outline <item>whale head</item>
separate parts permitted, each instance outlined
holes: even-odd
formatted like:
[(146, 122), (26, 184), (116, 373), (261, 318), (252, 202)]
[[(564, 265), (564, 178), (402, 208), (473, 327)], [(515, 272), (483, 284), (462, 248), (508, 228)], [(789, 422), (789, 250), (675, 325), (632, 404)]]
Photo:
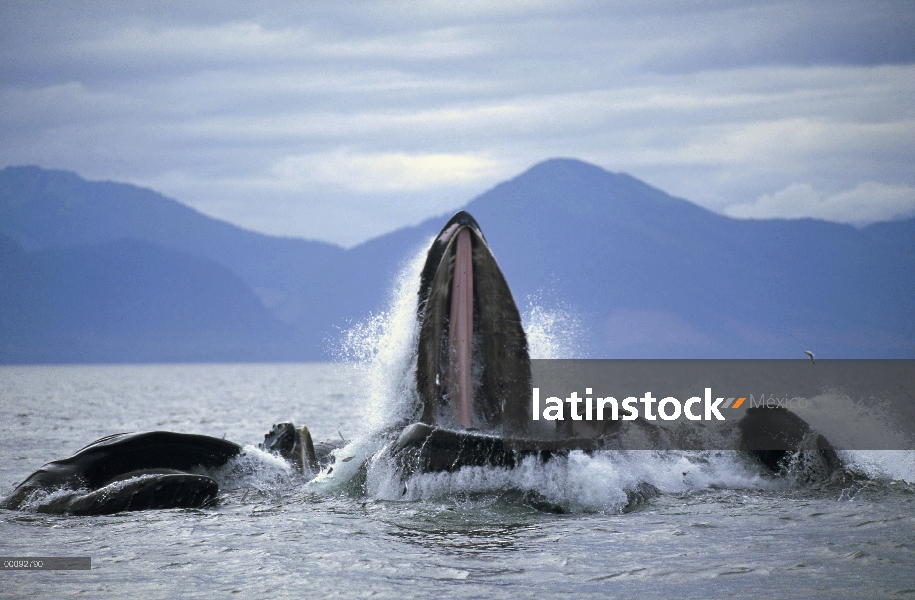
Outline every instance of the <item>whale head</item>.
[(417, 314), (420, 324), (417, 356), (416, 387), (422, 406), (421, 421), (426, 424), (469, 430), (475, 429), (510, 436), (524, 434), (530, 420), (528, 413), (531, 373), (528, 347), (519, 312), (510, 290), (477, 222), (466, 212), (460, 211), (447, 222), (430, 247), (421, 276)]

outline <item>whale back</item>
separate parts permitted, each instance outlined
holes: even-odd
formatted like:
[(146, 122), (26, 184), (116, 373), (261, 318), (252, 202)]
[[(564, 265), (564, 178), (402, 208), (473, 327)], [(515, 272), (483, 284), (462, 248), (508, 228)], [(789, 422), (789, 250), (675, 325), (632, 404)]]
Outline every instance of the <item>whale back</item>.
[[(161, 475), (167, 471), (187, 472), (197, 468), (211, 468), (221, 466), (242, 449), (239, 445), (229, 441), (208, 436), (160, 431), (114, 434), (96, 441), (80, 450), (72, 456), (45, 464), (24, 481), (0, 504), (0, 508), (17, 509), (38, 490), (51, 491), (55, 489), (82, 489), (97, 490), (108, 485), (129, 473), (158, 471)], [(172, 478), (168, 481), (180, 482), (185, 487), (190, 479)]]

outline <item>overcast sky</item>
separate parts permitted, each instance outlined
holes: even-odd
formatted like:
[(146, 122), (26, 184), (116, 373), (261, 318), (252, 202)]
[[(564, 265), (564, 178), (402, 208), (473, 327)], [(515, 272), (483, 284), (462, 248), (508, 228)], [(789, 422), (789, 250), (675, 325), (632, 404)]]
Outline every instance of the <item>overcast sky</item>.
[(810, 216), (857, 224), (915, 214), (915, 2), (569, 2), (230, 2), (47, 2), (2, 0), (0, 12), (0, 166), (29, 164), (72, 170), (89, 179), (108, 179), (146, 185), (204, 212), (262, 232), (316, 238), (347, 245), (457, 208), (488, 188), (551, 156), (576, 157), (615, 172), (628, 172), (665, 191), (723, 213), (741, 217)]

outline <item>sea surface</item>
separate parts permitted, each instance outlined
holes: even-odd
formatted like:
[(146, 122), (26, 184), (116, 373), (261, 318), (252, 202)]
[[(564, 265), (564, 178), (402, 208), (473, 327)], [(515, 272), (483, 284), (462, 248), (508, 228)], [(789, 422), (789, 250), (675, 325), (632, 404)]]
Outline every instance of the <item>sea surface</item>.
[[(0, 597), (280, 598), (289, 597), (351, 598), (664, 597), (691, 598), (729, 597), (830, 598), (915, 597), (915, 457), (908, 451), (846, 453), (844, 459), (859, 475), (844, 481), (809, 481), (802, 477), (771, 478), (733, 452), (634, 452), (571, 456), (542, 465), (530, 461), (517, 470), (468, 469), (452, 475), (424, 475), (404, 482), (382, 454), (390, 425), (403, 417), (406, 379), (396, 366), (398, 349), (367, 323), (353, 341), (374, 346), (347, 350), (373, 356), (373, 364), (258, 364), (0, 367), (0, 494), (4, 495), (43, 463), (70, 455), (95, 439), (117, 432), (163, 430), (222, 436), (248, 446), (242, 457), (214, 474), (222, 487), (218, 505), (200, 510), (164, 510), (91, 517), (55, 516), (32, 511), (0, 511), (0, 556), (90, 556), (91, 571), (0, 571)], [(344, 438), (349, 444), (338, 453), (334, 471), (309, 482), (255, 446), (274, 423), (285, 420), (308, 425), (316, 440)]]

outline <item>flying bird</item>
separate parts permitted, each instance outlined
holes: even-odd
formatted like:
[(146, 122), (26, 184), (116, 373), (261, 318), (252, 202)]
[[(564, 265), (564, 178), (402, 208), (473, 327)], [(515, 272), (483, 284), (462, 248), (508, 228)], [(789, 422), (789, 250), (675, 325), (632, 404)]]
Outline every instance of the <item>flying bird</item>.
[(804, 351), (806, 355), (808, 355), (810, 358), (813, 364), (815, 364), (815, 359), (814, 355), (811, 351), (807, 350), (808, 351)]

